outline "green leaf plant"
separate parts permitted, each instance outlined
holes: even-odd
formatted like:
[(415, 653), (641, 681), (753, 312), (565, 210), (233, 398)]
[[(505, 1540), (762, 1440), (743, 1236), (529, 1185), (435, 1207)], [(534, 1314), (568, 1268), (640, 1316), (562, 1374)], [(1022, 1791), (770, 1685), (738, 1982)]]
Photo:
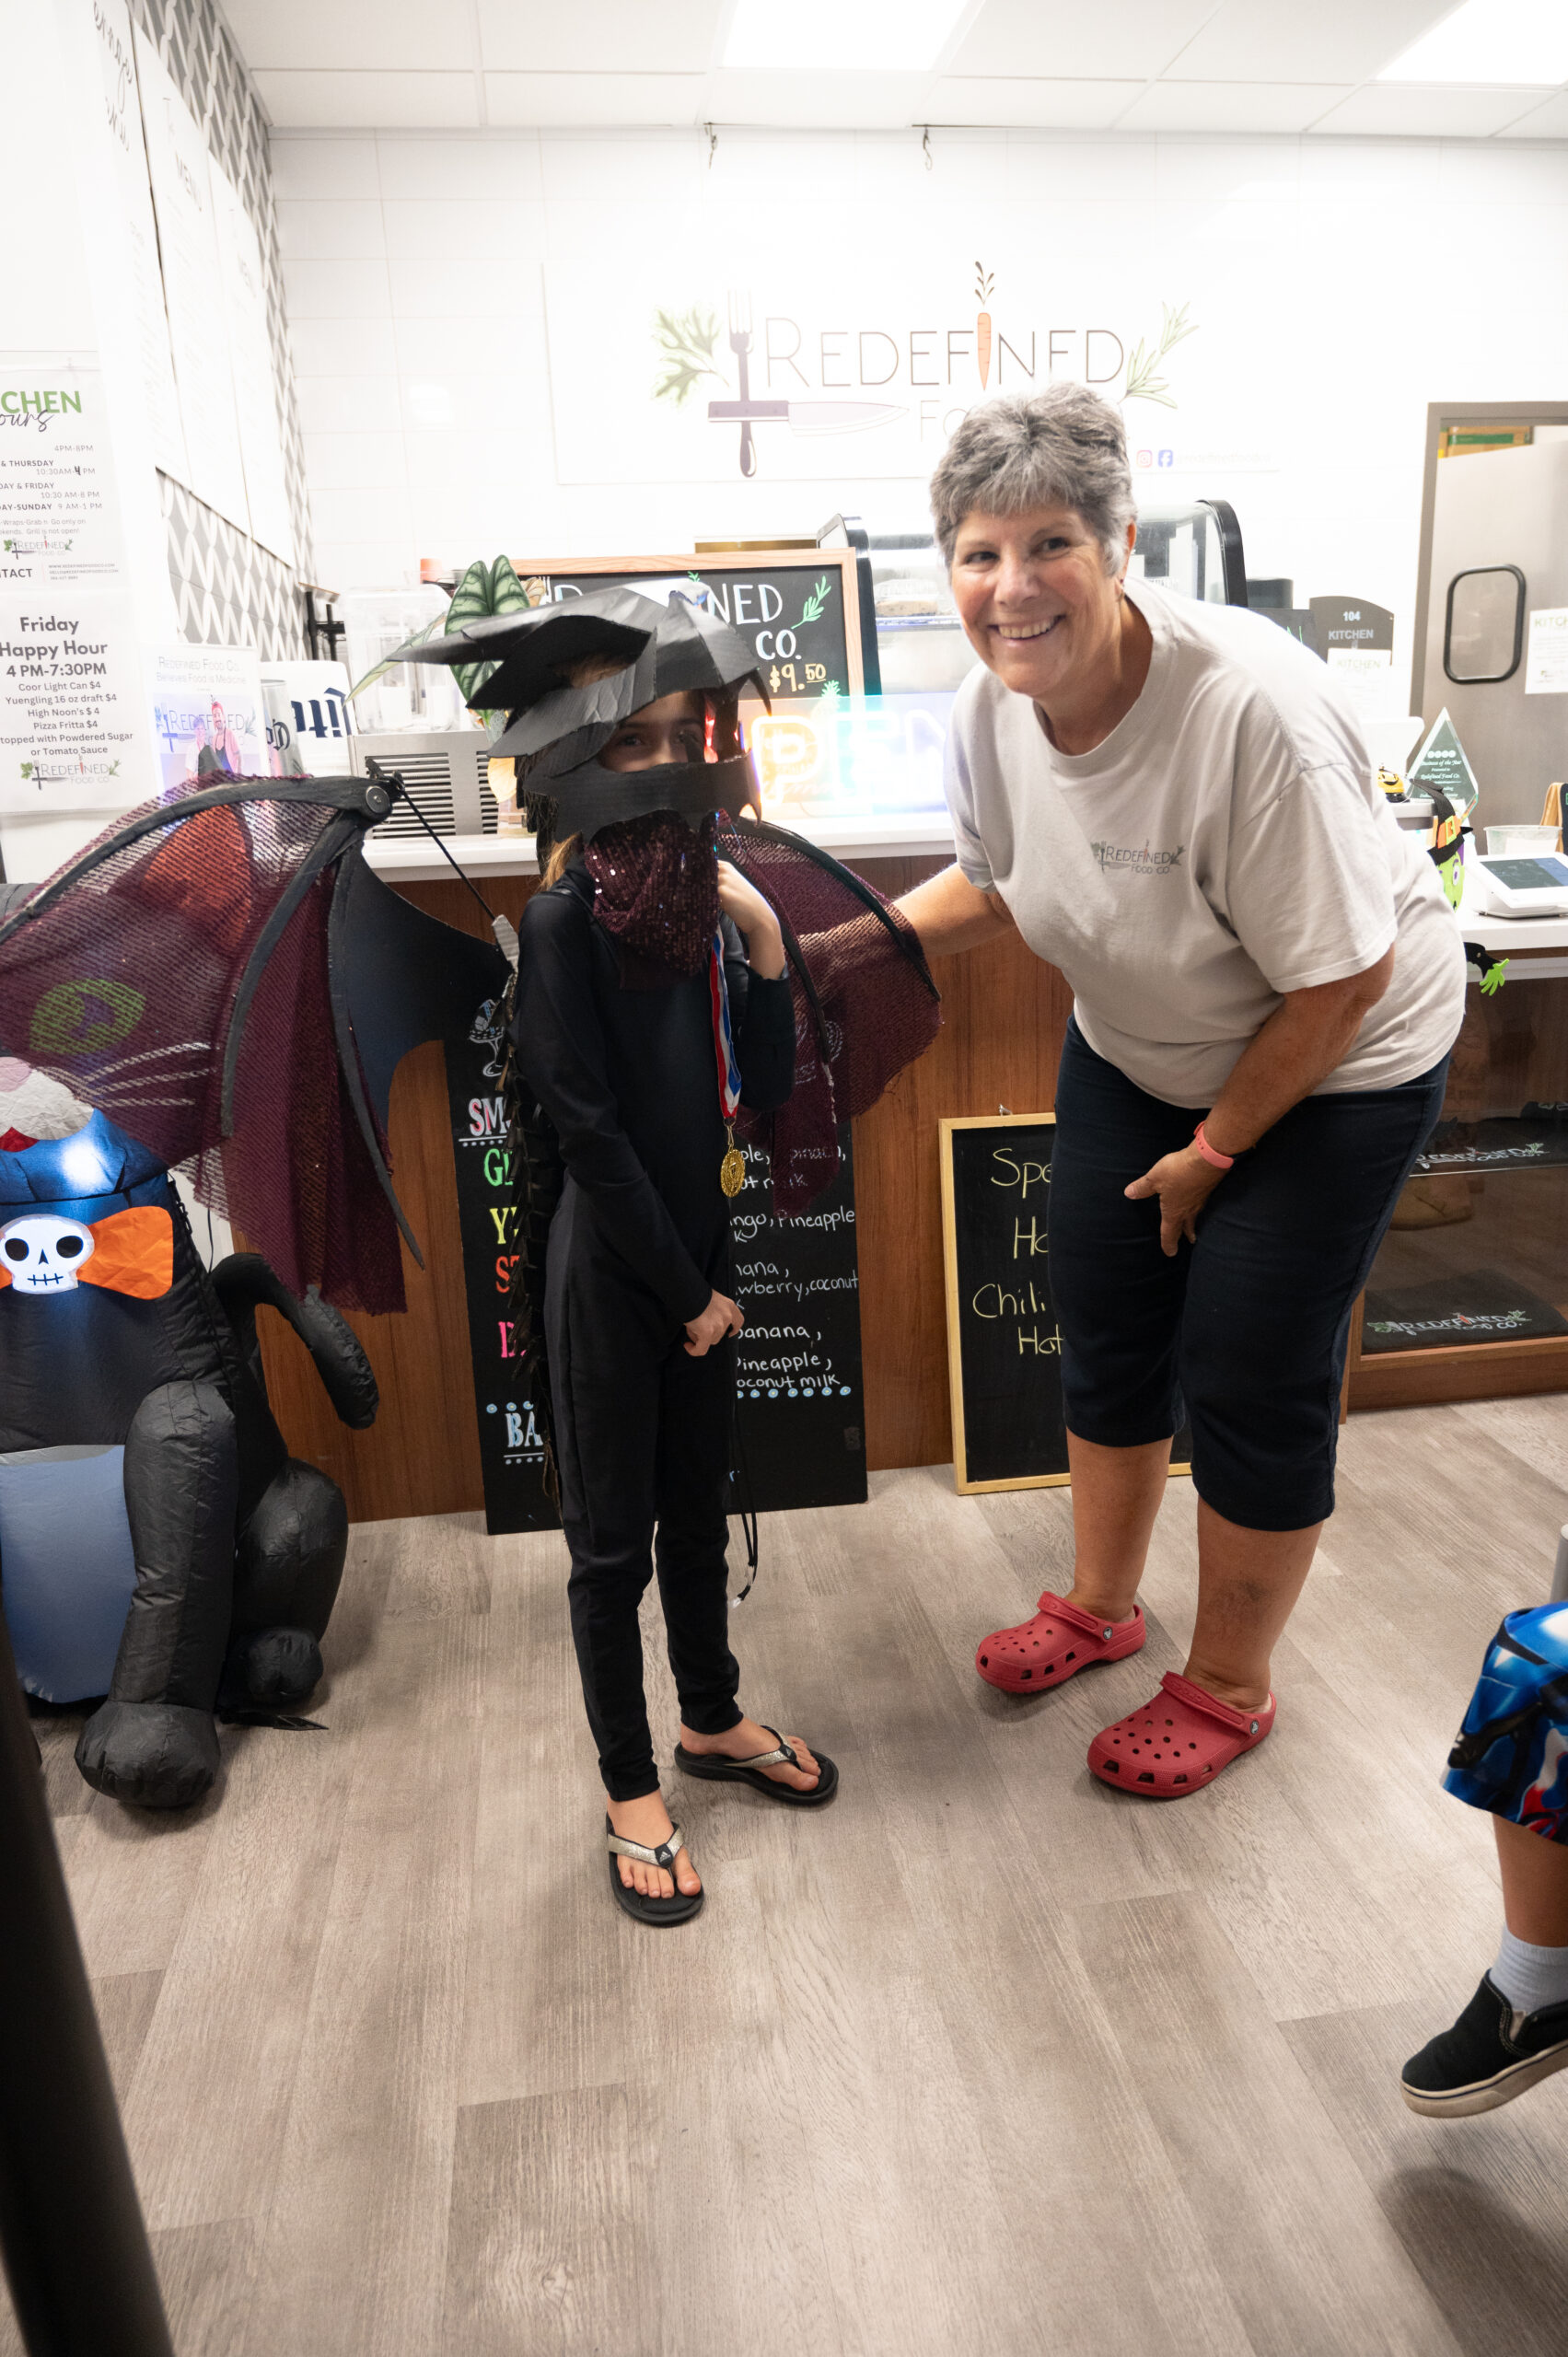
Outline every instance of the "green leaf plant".
[(723, 371), (714, 363), (721, 327), (716, 314), (695, 303), (685, 314), (658, 308), (655, 315), (655, 338), (664, 373), (655, 388), (654, 398), (684, 406), (699, 379), (707, 376), (725, 382)]
[(1146, 350), (1144, 341), (1141, 337), (1128, 361), (1123, 401), (1138, 399), (1173, 409), (1177, 404), (1166, 379), (1157, 373), (1159, 365), (1175, 345), (1197, 331), (1197, 323), (1188, 320), (1190, 305), (1184, 304), (1179, 311), (1164, 305), (1162, 333), (1154, 350)]

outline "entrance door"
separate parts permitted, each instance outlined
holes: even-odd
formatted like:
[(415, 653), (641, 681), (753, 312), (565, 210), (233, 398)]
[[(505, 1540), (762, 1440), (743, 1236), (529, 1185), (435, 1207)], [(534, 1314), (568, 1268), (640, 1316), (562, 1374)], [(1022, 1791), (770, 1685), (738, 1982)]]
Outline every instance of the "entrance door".
[(1525, 694), (1531, 611), (1568, 608), (1568, 441), (1558, 431), (1530, 445), (1444, 458), (1437, 463), (1420, 705), (1428, 726), (1446, 703), (1479, 781), (1479, 825), (1539, 821), (1547, 785), (1568, 775), (1568, 693)]

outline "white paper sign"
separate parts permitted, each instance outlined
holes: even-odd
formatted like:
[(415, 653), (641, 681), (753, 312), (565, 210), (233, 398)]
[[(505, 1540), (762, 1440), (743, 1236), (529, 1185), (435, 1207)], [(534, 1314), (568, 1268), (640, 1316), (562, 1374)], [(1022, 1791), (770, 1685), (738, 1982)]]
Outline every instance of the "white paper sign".
[(102, 82), (105, 134), (112, 146), (119, 212), (132, 280), (132, 300), (139, 343), (138, 358), (156, 466), (181, 482), (188, 481), (188, 461), (173, 365), (135, 71), (133, 29), (126, 0), (88, 0)]
[(46, 590), (35, 595), (0, 595), (0, 810), (34, 812), (100, 807), (144, 799), (147, 785), (140, 662), (131, 601), (123, 592), (87, 596)]
[(267, 716), (267, 736), (273, 774), (287, 775), (345, 775), (349, 768), (348, 740), (354, 733), (347, 669), (340, 661), (299, 661), (262, 666), (261, 681)]
[(1526, 661), (1525, 693), (1529, 694), (1568, 693), (1568, 608), (1535, 610), (1529, 612)]
[(1330, 646), (1326, 658), (1329, 668), (1334, 673), (1337, 684), (1346, 691), (1362, 717), (1390, 715), (1398, 700), (1394, 684), (1392, 650)]
[(215, 223), (226, 300), (234, 395), (252, 536), (286, 562), (293, 563), (294, 550), (261, 250), (256, 231), (227, 176), (215, 164), (209, 167)]
[(165, 791), (182, 794), (232, 776), (265, 776), (273, 773), (266, 739), (266, 719), (257, 656), (254, 649), (181, 644), (161, 647), (156, 656), (153, 701), (159, 764)]
[(152, 45), (136, 28), (134, 46), (160, 250), (164, 287), (189, 466), (185, 481), (199, 498), (247, 532), (250, 530), (229, 349), (227, 307), (215, 224), (210, 167), (204, 137)]
[(0, 596), (24, 587), (87, 585), (107, 588), (122, 576), (122, 545), (105, 393), (94, 354), (0, 353)]

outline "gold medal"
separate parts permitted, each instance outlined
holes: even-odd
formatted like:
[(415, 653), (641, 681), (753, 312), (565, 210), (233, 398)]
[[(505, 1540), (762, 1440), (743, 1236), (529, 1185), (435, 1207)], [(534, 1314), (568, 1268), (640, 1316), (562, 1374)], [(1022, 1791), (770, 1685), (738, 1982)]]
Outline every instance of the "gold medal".
[(732, 1198), (740, 1192), (746, 1181), (746, 1165), (744, 1153), (735, 1144), (733, 1124), (726, 1124), (728, 1147), (721, 1162), (720, 1179), (721, 1188), (726, 1198)]

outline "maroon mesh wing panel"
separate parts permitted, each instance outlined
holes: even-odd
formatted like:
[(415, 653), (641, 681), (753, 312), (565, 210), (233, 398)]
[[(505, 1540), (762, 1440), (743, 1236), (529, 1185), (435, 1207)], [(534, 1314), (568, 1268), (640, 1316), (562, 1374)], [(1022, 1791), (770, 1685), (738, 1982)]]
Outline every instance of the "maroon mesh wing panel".
[(837, 1123), (868, 1110), (903, 1067), (925, 1051), (940, 1025), (940, 1004), (912, 930), (875, 888), (773, 828), (741, 824), (721, 828), (718, 848), (771, 901), (794, 935), (815, 992), (816, 1010), (797, 973), (792, 976), (796, 1016), (796, 1088), (790, 1101), (772, 1116), (749, 1116), (745, 1131), (771, 1144), (775, 1207), (783, 1215), (800, 1213), (830, 1184), (838, 1171)]
[[(331, 876), (313, 885), (264, 970), (247, 1018), (234, 1095), (236, 1135), (222, 1138), (222, 1069), (238, 991), (253, 950), (307, 856), (339, 813), (327, 804), (280, 802), (257, 780), (259, 798), (180, 817), (101, 858), (36, 918), (16, 924), (0, 949), (0, 1043), (49, 1073), (173, 1167), (190, 1165), (200, 1199), (233, 1220), (296, 1294), (314, 1283), (342, 1306), (401, 1307), (401, 1275), (391, 1213), (371, 1168), (340, 1077), (327, 990), (326, 921)], [(125, 814), (97, 841), (105, 844), (157, 805)]]

